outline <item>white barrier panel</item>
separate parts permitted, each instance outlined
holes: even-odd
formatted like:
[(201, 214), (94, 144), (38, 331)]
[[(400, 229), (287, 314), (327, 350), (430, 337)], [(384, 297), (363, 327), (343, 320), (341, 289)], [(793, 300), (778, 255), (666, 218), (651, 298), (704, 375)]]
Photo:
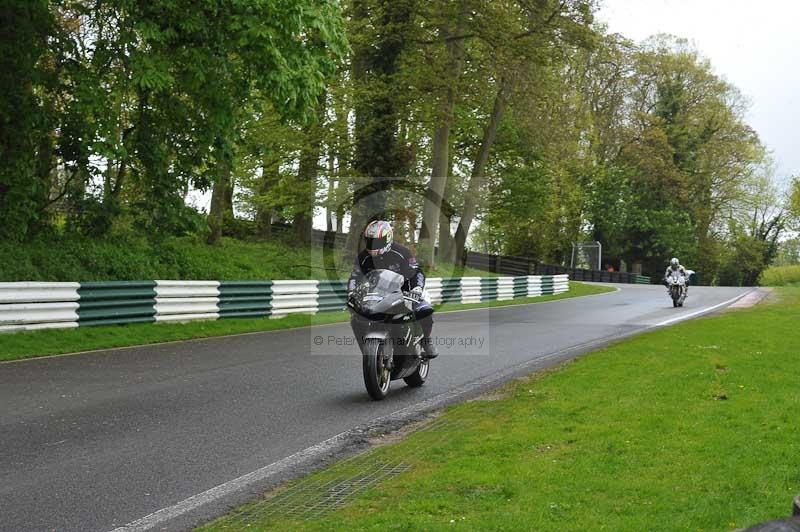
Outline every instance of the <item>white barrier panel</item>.
[(171, 321), (186, 321), (208, 319), (218, 319), (219, 287), (219, 281), (188, 281), (156, 280), (155, 317), (156, 322)]
[(0, 333), (26, 331), (33, 330), (50, 329), (73, 328), (78, 328), (78, 321), (72, 321), (70, 322), (35, 323), (34, 324), (14, 325), (0, 325)]
[(437, 304), (441, 303), (442, 299), (442, 278), (426, 278), (425, 289), (428, 293), (428, 297), (429, 301), (433, 304)]
[(272, 286), (271, 313), (271, 317), (281, 317), (291, 313), (314, 313), (318, 312), (318, 287), (319, 281), (315, 280), (281, 280), (274, 281)]
[(181, 322), (199, 320), (215, 320), (219, 318), (219, 314), (215, 312), (213, 313), (207, 313), (191, 312), (193, 313), (182, 314), (156, 315), (155, 319), (158, 322)]
[(479, 303), (481, 300), (481, 288), (480, 277), (461, 277), (461, 303)]
[(514, 298), (514, 277), (501, 277), (497, 279), (497, 300), (509, 300)]
[(9, 303), (59, 302), (66, 301), (75, 301), (79, 300), (78, 291), (80, 284), (76, 282), (2, 282), (0, 285), (0, 304)]
[(0, 325), (22, 325), (69, 322), (77, 322), (78, 317), (77, 312), (79, 305), (77, 302), (68, 302), (27, 303), (9, 304), (0, 305)]
[(552, 290), (553, 293), (557, 294), (565, 292), (569, 290), (568, 274), (558, 274), (560, 275), (549, 276), (545, 279), (541, 278), (544, 276), (528, 276), (528, 297), (543, 295), (543, 290), (548, 293)]
[(53, 328), (68, 328), (77, 326), (78, 293), (79, 283), (67, 282), (2, 282), (0, 286), (0, 332)]
[(177, 297), (181, 298), (194, 297), (215, 297), (219, 296), (219, 281), (184, 281), (156, 280), (156, 297), (167, 298)]
[(173, 315), (212, 314), (218, 312), (218, 298), (212, 297), (175, 297), (173, 298), (157, 298), (156, 307), (156, 315), (157, 321), (160, 316)]

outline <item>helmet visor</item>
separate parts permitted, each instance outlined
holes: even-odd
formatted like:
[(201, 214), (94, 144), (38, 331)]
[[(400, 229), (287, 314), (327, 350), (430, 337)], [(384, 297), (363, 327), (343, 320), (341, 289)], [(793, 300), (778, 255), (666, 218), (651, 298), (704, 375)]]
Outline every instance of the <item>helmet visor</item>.
[(367, 250), (374, 251), (380, 250), (387, 246), (387, 238), (385, 237), (377, 238), (373, 238), (365, 237)]

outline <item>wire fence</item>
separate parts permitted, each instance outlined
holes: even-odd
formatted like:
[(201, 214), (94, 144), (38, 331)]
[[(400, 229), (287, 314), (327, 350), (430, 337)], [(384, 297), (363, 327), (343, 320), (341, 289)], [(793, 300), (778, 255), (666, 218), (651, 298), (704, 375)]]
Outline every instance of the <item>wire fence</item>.
[(338, 462), (329, 468), (286, 484), (268, 493), (261, 499), (234, 510), (225, 516), (197, 530), (204, 532), (258, 530), (271, 530), (287, 522), (311, 521), (322, 518), (378, 485), (413, 469), (419, 457), (431, 452), (439, 445), (449, 440), (453, 431), (462, 428), (462, 423), (440, 418), (433, 418), (424, 421), (403, 432), (404, 441), (395, 445), (378, 445), (354, 456)]

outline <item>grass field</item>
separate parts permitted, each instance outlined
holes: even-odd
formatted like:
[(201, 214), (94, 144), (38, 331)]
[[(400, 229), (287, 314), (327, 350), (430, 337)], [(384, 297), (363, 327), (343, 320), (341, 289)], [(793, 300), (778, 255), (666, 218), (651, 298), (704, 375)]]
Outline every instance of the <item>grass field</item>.
[[(119, 326), (85, 327), (0, 334), (0, 361), (14, 360), (39, 356), (175, 341), (291, 328), (347, 321), (350, 317), (346, 311), (321, 313), (314, 315), (292, 315), (277, 319), (231, 319), (182, 323), (136, 324)], [(458, 304), (449, 304), (438, 306), (437, 311), (459, 310), (543, 302), (566, 298), (596, 294), (611, 291), (608, 287), (571, 282), (569, 292), (553, 296), (544, 296), (464, 305)]]
[[(265, 518), (258, 502), (233, 514), (247, 530), (491, 530), (584, 531), (729, 530), (788, 515), (792, 497), (800, 492), (800, 385), (800, 335), (796, 334), (800, 305), (800, 288), (778, 289), (770, 301), (752, 309), (732, 311), (648, 333), (592, 353), (560, 368), (507, 385), (500, 400), (478, 400), (449, 408), (442, 416), (447, 432), (439, 439), (424, 431), (375, 451), (374, 460), (406, 452), (409, 471), (357, 496), (352, 502), (318, 519), (296, 520), (276, 512)], [(230, 515), (203, 528), (207, 531), (230, 530)], [(331, 475), (337, 466), (315, 475)], [(413, 451), (428, 441), (425, 452)]]

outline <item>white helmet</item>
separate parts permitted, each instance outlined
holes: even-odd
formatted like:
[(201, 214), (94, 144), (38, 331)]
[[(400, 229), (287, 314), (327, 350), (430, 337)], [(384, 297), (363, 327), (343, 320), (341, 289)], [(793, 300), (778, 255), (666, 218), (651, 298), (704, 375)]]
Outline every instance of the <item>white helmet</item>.
[(373, 256), (382, 254), (388, 251), (391, 247), (393, 240), (393, 228), (389, 222), (380, 220), (376, 220), (369, 223), (364, 231), (364, 235), (366, 243), (366, 249)]
[(678, 259), (673, 257), (670, 261), (670, 264), (673, 270), (679, 268), (677, 267), (681, 264), (680, 263)]

